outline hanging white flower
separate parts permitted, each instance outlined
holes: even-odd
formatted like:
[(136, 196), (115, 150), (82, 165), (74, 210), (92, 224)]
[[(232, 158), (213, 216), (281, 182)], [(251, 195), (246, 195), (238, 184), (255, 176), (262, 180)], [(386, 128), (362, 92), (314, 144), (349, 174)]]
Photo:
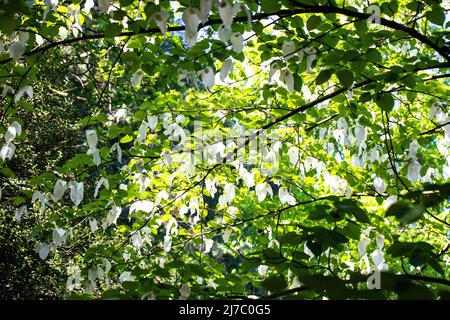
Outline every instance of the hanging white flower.
[(264, 183), (258, 184), (255, 187), (255, 192), (258, 198), (258, 202), (263, 202), (266, 197), (268, 193), (272, 198), (273, 196), (273, 191), (271, 187), (267, 182), (262, 182)]
[(386, 189), (386, 185), (383, 179), (379, 177), (376, 177), (373, 182), (373, 185), (377, 193), (382, 194), (384, 193)]
[(144, 143), (147, 137), (147, 135), (148, 123), (147, 123), (144, 121), (143, 121), (140, 126), (138, 130), (138, 134), (137, 138), (138, 142), (143, 143)]
[(259, 274), (262, 276), (266, 275), (268, 271), (268, 267), (269, 268), (267, 265), (262, 265), (258, 266), (258, 270), (257, 268)]
[(289, 41), (285, 40), (282, 45), (282, 49), (283, 57), (286, 61), (293, 57), (295, 52), (296, 52), (296, 47), (293, 41)]
[(375, 266), (378, 271), (382, 271), (387, 269), (387, 265), (385, 263), (384, 255), (382, 251), (380, 250), (374, 250), (371, 255), (372, 260), (375, 265)]
[(127, 281), (131, 281), (135, 278), (132, 276), (130, 271), (125, 271), (120, 274), (119, 279), (120, 283), (122, 283)]
[(297, 163), (299, 159), (299, 149), (296, 147), (290, 147), (288, 151), (288, 154), (290, 162), (293, 165), (297, 164)]
[(229, 239), (231, 235), (232, 231), (232, 230), (229, 226), (228, 229), (227, 227), (222, 235), (222, 238), (225, 243), (228, 242)]
[(116, 144), (113, 144), (110, 150), (111, 152), (116, 151), (117, 153), (117, 159), (119, 162), (120, 164), (122, 161), (122, 150), (119, 143), (114, 143)]
[(200, 0), (200, 14), (201, 22), (202, 24), (206, 23), (212, 7), (212, 0)]
[(185, 27), (184, 38), (189, 47), (191, 47), (197, 42), (198, 32), (198, 27), (200, 23), (200, 14), (199, 10), (195, 8), (189, 7), (183, 12), (182, 17)]
[(213, 246), (214, 242), (214, 240), (212, 239), (206, 239), (204, 242), (204, 249), (203, 253), (206, 254), (208, 254), (211, 250)]
[(16, 42), (11, 43), (9, 47), (9, 53), (11, 58), (16, 61), (21, 57), (22, 57), (25, 52), (25, 45), (19, 41), (14, 41)]
[(216, 183), (215, 179), (211, 180), (212, 179), (206, 179), (205, 182), (205, 187), (208, 192), (213, 199), (215, 195), (217, 191), (217, 189), (215, 183)]
[(32, 98), (33, 96), (33, 88), (30, 86), (23, 86), (16, 94), (14, 100), (15, 103), (19, 102), (19, 100), (24, 96), (25, 92), (29, 98)]
[(228, 0), (224, 0), (219, 2), (218, 7), (219, 15), (222, 21), (223, 25), (230, 29), (233, 22), (233, 16), (242, 9), (240, 4), (235, 4), (233, 7)]
[(72, 182), (69, 182), (70, 193), (70, 197), (72, 201), (75, 205), (77, 207), (82, 202), (84, 195), (84, 183), (82, 182), (70, 181)]
[(396, 202), (397, 202), (398, 196), (396, 195), (392, 195), (388, 197), (384, 202), (384, 206), (385, 210), (389, 208), (390, 206)]
[(63, 180), (59, 179), (58, 179), (55, 184), (53, 192), (53, 200), (54, 202), (58, 202), (63, 197), (65, 192), (67, 188), (67, 182)]
[(230, 74), (232, 72), (233, 68), (233, 64), (231, 59), (226, 59), (222, 65), (220, 73), (220, 78), (223, 82), (227, 77), (229, 73)]
[(16, 147), (15, 145), (11, 143), (7, 143), (6, 145), (5, 143), (0, 151), (0, 160), (1, 158), (4, 162), (6, 159), (10, 159), (13, 157), (14, 153), (15, 150), (16, 152)]
[(382, 250), (384, 246), (384, 239), (385, 239), (383, 235), (379, 234), (377, 234), (376, 239), (376, 243), (379, 250)]
[(180, 291), (180, 300), (186, 300), (190, 295), (191, 290), (190, 289), (187, 284), (182, 284), (184, 285), (180, 288), (179, 293)]
[(98, 4), (100, 11), (101, 11), (106, 14), (108, 13), (111, 4), (111, 0), (98, 0)]
[(281, 72), (279, 79), (279, 80), (285, 84), (288, 91), (292, 93), (294, 90), (294, 77), (292, 73), (287, 69), (286, 69), (282, 71)]
[(207, 89), (212, 90), (210, 89), (214, 86), (215, 80), (215, 74), (213, 69), (211, 68), (213, 67), (208, 66), (207, 68), (202, 71), (201, 70), (201, 75), (202, 81)]
[(165, 253), (166, 252), (170, 252), (172, 244), (172, 239), (170, 235), (168, 236), (164, 236), (164, 241), (163, 245)]
[(17, 136), (21, 135), (22, 131), (21, 126), (17, 121), (14, 121), (8, 128), (5, 133), (4, 136), (5, 143), (8, 144), (14, 140)]
[(146, 200), (140, 200), (142, 201), (137, 201), (130, 205), (130, 213), (140, 211), (148, 213), (150, 213), (154, 210), (155, 206), (155, 205), (152, 201)]
[[(24, 205), (15, 210), (15, 218), (17, 222), (21, 222), (20, 221), (23, 216), (27, 214), (27, 207)], [(0, 192), (0, 198), (1, 196), (1, 190)]]
[(98, 223), (96, 219), (92, 218), (89, 219), (89, 224), (91, 232), (94, 233), (98, 230)]
[(408, 171), (407, 178), (412, 182), (414, 182), (418, 180), (420, 176), (421, 164), (417, 161), (412, 161), (408, 166)]
[(356, 143), (359, 145), (365, 143), (367, 134), (366, 132), (366, 128), (362, 126), (358, 125), (354, 128), (355, 134)]
[(61, 40), (65, 40), (66, 39), (68, 35), (68, 31), (65, 27), (61, 26), (60, 26), (58, 30), (58, 34), (61, 39)]
[(371, 241), (368, 237), (364, 236), (363, 236), (358, 244), (358, 251), (360, 256), (362, 256), (366, 253), (366, 249), (368, 245)]
[(45, 206), (47, 202), (47, 199), (43, 193), (39, 192), (34, 192), (32, 196), (32, 202), (39, 200), (40, 204), (40, 213), (42, 214), (45, 210)]
[(99, 166), (101, 163), (101, 159), (99, 151), (97, 148), (93, 148), (95, 149), (89, 149), (87, 152), (88, 155), (92, 154), (93, 156), (93, 161), (95, 165)]
[(184, 115), (180, 114), (181, 115), (178, 115), (175, 119), (176, 122), (180, 124), (184, 124), (185, 120), (186, 122), (186, 117)]
[(417, 154), (419, 147), (419, 145), (417, 141), (412, 141), (409, 148), (409, 155), (408, 153), (409, 158), (413, 159), (417, 159)]
[(131, 82), (133, 86), (133, 87), (137, 87), (141, 82), (144, 76), (144, 71), (140, 69), (134, 73), (132, 77)]
[(221, 25), (219, 28), (218, 33), (219, 39), (224, 42), (228, 42), (228, 41), (231, 37), (233, 34), (233, 32), (228, 28), (224, 25)]
[(169, 16), (168, 12), (163, 11), (159, 11), (154, 13), (153, 14), (151, 17), (155, 22), (160, 30), (164, 38), (166, 36), (167, 30), (167, 21), (169, 17)]
[(95, 6), (95, 4), (93, 0), (86, 0), (86, 1), (84, 5), (84, 9), (83, 10), (87, 13), (89, 13), (91, 9)]
[(98, 142), (97, 134), (95, 130), (86, 130), (86, 137), (88, 145), (90, 150), (94, 150), (95, 149)]
[(122, 211), (121, 207), (116, 206), (115, 203), (113, 203), (111, 209), (108, 213), (107, 215), (106, 222), (108, 226), (114, 224), (116, 224), (119, 217)]
[(279, 63), (274, 62), (272, 63), (271, 63), (269, 72), (268, 77), (268, 82), (271, 82), (272, 77), (274, 76), (276, 72), (280, 70), (280, 68), (278, 64)]
[(66, 237), (65, 238), (66, 231), (62, 228), (55, 228), (52, 233), (52, 236), (53, 242), (55, 245), (57, 247), (63, 243), (64, 241), (65, 243)]
[(158, 118), (157, 116), (149, 115), (147, 116), (147, 120), (150, 130), (153, 131), (154, 131), (156, 127), (158, 122)]
[(230, 41), (232, 45), (232, 49), (237, 53), (241, 53), (243, 50), (243, 40), (244, 42), (243, 36), (239, 33), (235, 33), (231, 36)]
[(279, 190), (279, 197), (282, 204), (287, 203), (292, 206), (296, 204), (296, 200), (295, 199), (288, 191), (286, 187), (281, 187)]
[(171, 151), (166, 150), (161, 153), (161, 156), (163, 159), (164, 164), (168, 167), (170, 167), (172, 163), (172, 158), (170, 152)]
[(39, 254), (39, 257), (43, 260), (45, 260), (47, 257), (50, 249), (49, 245), (48, 245), (44, 243), (37, 243), (35, 247), (35, 251)]
[(101, 187), (102, 186), (109, 190), (109, 182), (106, 178), (102, 177), (97, 181), (94, 192), (94, 198), (96, 198), (98, 194), (99, 190)]

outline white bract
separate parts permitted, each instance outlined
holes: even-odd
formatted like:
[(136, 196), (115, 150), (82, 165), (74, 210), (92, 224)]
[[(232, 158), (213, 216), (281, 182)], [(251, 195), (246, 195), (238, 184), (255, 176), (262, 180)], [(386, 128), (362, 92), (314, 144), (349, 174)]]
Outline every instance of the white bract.
[(103, 186), (107, 189), (109, 189), (109, 182), (106, 178), (102, 177), (97, 181), (94, 192), (94, 198), (96, 198), (101, 187)]
[(149, 115), (147, 116), (147, 120), (150, 130), (153, 131), (154, 131), (157, 125), (158, 121), (158, 117), (156, 116)]
[(9, 53), (11, 58), (16, 61), (25, 53), (25, 46), (22, 42), (18, 41), (14, 41), (16, 42), (11, 43), (9, 47)]
[(39, 255), (39, 257), (43, 260), (45, 260), (47, 257), (50, 249), (49, 245), (48, 245), (44, 243), (39, 243), (35, 245), (35, 250)]
[(84, 11), (87, 13), (89, 13), (91, 9), (95, 6), (95, 4), (93, 0), (86, 0), (85, 4), (84, 5)]
[(413, 182), (414, 182), (418, 180), (420, 176), (420, 172), (421, 168), (422, 167), (418, 161), (412, 161), (408, 166), (408, 172), (407, 176), (410, 181)]
[(98, 6), (101, 12), (102, 11), (104, 13), (108, 13), (110, 7), (111, 1), (112, 0), (98, 0)]
[(86, 137), (88, 145), (90, 150), (94, 150), (95, 149), (98, 142), (97, 134), (95, 130), (86, 130)]
[(287, 41), (285, 40), (282, 45), (282, 49), (283, 57), (286, 61), (293, 57), (295, 52), (296, 52), (296, 48), (295, 44), (291, 41)]
[(116, 144), (113, 144), (110, 150), (111, 152), (116, 151), (117, 153), (117, 160), (120, 164), (122, 161), (122, 150), (119, 143), (114, 143)]
[(235, 12), (239, 11), (239, 7), (233, 7), (228, 0), (224, 0), (226, 1), (220, 1), (218, 5), (218, 7), (219, 15), (222, 21), (223, 25), (230, 29), (233, 22), (233, 17), (235, 13)]
[(199, 10), (195, 8), (189, 7), (183, 12), (182, 17), (185, 27), (184, 38), (189, 47), (191, 47), (196, 43), (198, 35), (198, 27), (200, 23), (200, 14)]
[(98, 230), (98, 223), (96, 219), (92, 218), (89, 219), (89, 224), (91, 232), (94, 233)]
[(82, 202), (84, 194), (84, 183), (82, 182), (70, 181), (72, 182), (69, 182), (70, 193), (70, 197), (72, 201), (75, 205), (77, 207)]
[(218, 33), (219, 39), (224, 42), (228, 42), (228, 41), (231, 37), (233, 34), (233, 33), (230, 29), (223, 25), (222, 24), (219, 28)]
[(200, 15), (201, 23), (206, 23), (212, 7), (212, 0), (201, 0), (200, 3)]
[(59, 178), (55, 184), (53, 192), (53, 200), (54, 202), (58, 202), (63, 197), (65, 192), (67, 188), (67, 182), (63, 180), (60, 179)]
[(255, 192), (258, 198), (258, 201), (261, 202), (266, 198), (268, 194), (272, 197), (273, 197), (273, 191), (271, 187), (267, 182), (262, 182), (264, 183), (258, 184), (255, 187)]
[(231, 59), (226, 59), (222, 65), (220, 73), (220, 78), (223, 82), (227, 77), (232, 71), (233, 69), (233, 64)]
[(285, 84), (288, 91), (292, 93), (294, 90), (294, 77), (292, 73), (287, 69), (283, 70), (282, 70), (280, 75), (279, 80)]
[(16, 121), (14, 121), (8, 128), (5, 133), (4, 136), (5, 143), (8, 144), (13, 141), (16, 137), (21, 135), (22, 131), (21, 124)]
[(33, 96), (33, 88), (30, 86), (24, 86), (16, 94), (14, 99), (15, 103), (19, 102), (19, 101), (24, 95), (26, 93), (28, 97), (32, 98)]
[(366, 253), (366, 249), (368, 245), (371, 241), (368, 237), (364, 236), (363, 236), (358, 244), (358, 251), (360, 256), (362, 256)]
[(243, 50), (243, 40), (244, 42), (243, 36), (239, 33), (235, 33), (231, 36), (230, 40), (234, 52), (235, 51), (237, 53), (241, 53)]
[(382, 194), (384, 193), (386, 189), (386, 185), (383, 179), (379, 177), (376, 177), (373, 182), (373, 185), (377, 193)]
[(382, 250), (384, 246), (384, 236), (380, 234), (377, 234), (376, 239), (376, 243), (379, 250)]
[(145, 74), (143, 70), (139, 69), (133, 74), (131, 81), (131, 82), (133, 86), (134, 87), (138, 86), (142, 81), (143, 78)]
[[(20, 207), (15, 211), (15, 218), (17, 222), (20, 222), (21, 218), (25, 215), (27, 214), (27, 208), (25, 205)], [(1, 197), (1, 189), (0, 191), (0, 199)]]
[(167, 22), (169, 15), (167, 12), (161, 11), (160, 11), (153, 13), (153, 15), (151, 17), (155, 22), (160, 30), (163, 36), (165, 37), (167, 32)]
[(279, 197), (282, 204), (287, 203), (292, 206), (296, 204), (296, 200), (295, 199), (288, 191), (286, 187), (281, 187), (279, 190)]
[(215, 74), (212, 68), (213, 67), (208, 66), (207, 68), (202, 71), (201, 72), (201, 76), (203, 84), (204, 82), (205, 87), (209, 89), (210, 91), (213, 86), (214, 86), (215, 80)]
[(291, 147), (290, 149), (289, 147), (288, 153), (289, 159), (291, 164), (294, 165), (298, 162), (299, 158), (299, 149), (296, 147)]

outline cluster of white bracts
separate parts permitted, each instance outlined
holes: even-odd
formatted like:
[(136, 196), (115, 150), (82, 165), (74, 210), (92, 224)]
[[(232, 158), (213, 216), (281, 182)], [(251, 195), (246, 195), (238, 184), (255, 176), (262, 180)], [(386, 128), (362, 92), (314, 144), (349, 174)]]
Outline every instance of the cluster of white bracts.
[(7, 159), (12, 159), (13, 156), (15, 151), (15, 146), (12, 142), (17, 137), (21, 135), (22, 131), (21, 124), (16, 121), (14, 121), (8, 128), (5, 133), (4, 135), (4, 139), (5, 143), (2, 147), (0, 151), (0, 158), (4, 161)]
[[(375, 271), (379, 272), (388, 270), (388, 266), (384, 258), (383, 248), (384, 246), (384, 236), (378, 233), (375, 238), (377, 248), (370, 254), (370, 256), (375, 267)], [(358, 252), (362, 260), (360, 261), (365, 263), (365, 269), (363, 272), (368, 275), (371, 271), (371, 267), (366, 250), (368, 245), (373, 241), (368, 237), (370, 234), (371, 229), (369, 228), (362, 236), (358, 245)]]

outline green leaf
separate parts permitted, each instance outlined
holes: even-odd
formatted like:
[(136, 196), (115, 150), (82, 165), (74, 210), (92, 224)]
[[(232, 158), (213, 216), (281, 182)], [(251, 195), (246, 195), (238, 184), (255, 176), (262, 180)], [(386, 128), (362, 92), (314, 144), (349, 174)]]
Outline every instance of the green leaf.
[(441, 7), (436, 7), (432, 9), (434, 10), (428, 12), (427, 15), (428, 20), (437, 25), (443, 25), (445, 21), (445, 14)]
[(104, 33), (106, 38), (111, 38), (116, 36), (120, 34), (122, 30), (122, 25), (117, 23), (108, 23), (105, 28), (105, 32)]
[(120, 139), (120, 143), (127, 143), (133, 140), (133, 138), (131, 136), (127, 135), (126, 135)]
[(392, 95), (388, 93), (382, 93), (384, 94), (377, 95), (375, 101), (378, 106), (383, 110), (388, 112), (392, 110), (394, 105), (394, 99)]
[(354, 80), (353, 74), (350, 70), (344, 69), (336, 72), (336, 76), (337, 76), (340, 82), (343, 86), (347, 88), (351, 86), (353, 84)]
[(261, 282), (261, 286), (265, 289), (271, 292), (277, 292), (282, 290), (286, 288), (288, 285), (283, 275), (280, 275), (276, 276), (272, 276), (266, 279)]
[(322, 70), (318, 75), (316, 79), (316, 85), (320, 85), (328, 81), (330, 78), (333, 72), (329, 69), (324, 69), (326, 70)]
[(279, 1), (267, 0), (262, 0), (261, 3), (261, 7), (262, 11), (268, 13), (272, 13), (280, 10), (281, 8), (281, 4)]
[(398, 221), (403, 224), (409, 224), (417, 220), (422, 216), (426, 209), (421, 205), (416, 205), (409, 203), (405, 201), (400, 201), (393, 204), (388, 208), (386, 212), (386, 216), (395, 216)]
[(311, 31), (317, 28), (320, 24), (322, 20), (319, 16), (315, 15), (312, 15), (307, 21), (307, 28), (310, 32)]

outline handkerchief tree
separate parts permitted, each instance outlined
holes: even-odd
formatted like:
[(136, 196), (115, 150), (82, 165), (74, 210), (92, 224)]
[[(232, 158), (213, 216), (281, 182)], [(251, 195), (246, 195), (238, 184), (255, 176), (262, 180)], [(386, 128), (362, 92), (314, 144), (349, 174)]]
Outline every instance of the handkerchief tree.
[[(448, 111), (450, 51), (448, 2), (437, 0), (346, 1), (336, 0), (245, 0), (139, 1), (135, 0), (13, 1), (0, 1), (0, 220), (2, 260), (3, 297), (116, 298), (141, 299), (409, 299), (446, 299), (450, 291), (450, 221), (448, 203), (450, 195), (450, 117)], [(3, 270), (16, 270), (17, 277)], [(33, 286), (23, 283), (33, 278)]]

